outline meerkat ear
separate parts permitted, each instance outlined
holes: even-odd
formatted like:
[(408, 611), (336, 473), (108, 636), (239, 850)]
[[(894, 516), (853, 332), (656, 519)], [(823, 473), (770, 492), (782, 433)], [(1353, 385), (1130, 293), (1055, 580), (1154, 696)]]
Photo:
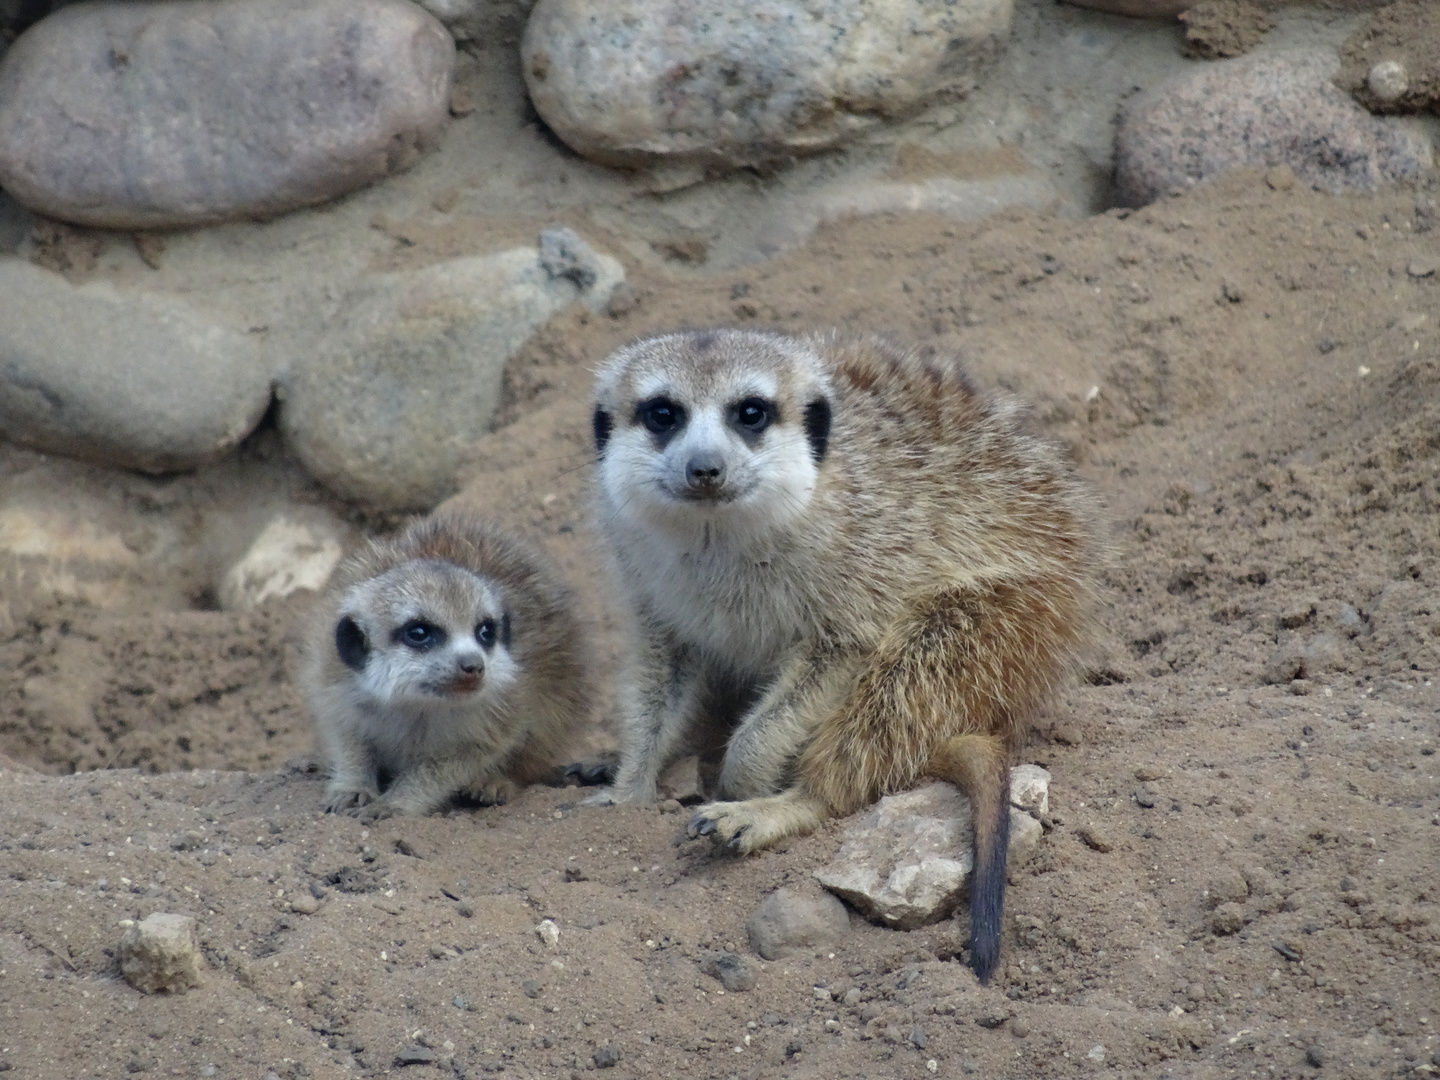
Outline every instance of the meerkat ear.
[(597, 455), (603, 455), (613, 429), (613, 416), (602, 407), (597, 407), (594, 412), (592, 423)]
[(351, 616), (345, 616), (338, 623), (335, 629), (335, 642), (339, 657), (346, 666), (358, 672), (364, 670), (370, 653), (370, 646), (363, 632)]
[(815, 463), (819, 464), (823, 459), (827, 450), (832, 420), (831, 406), (826, 399), (820, 398), (808, 404), (804, 411), (804, 426)]

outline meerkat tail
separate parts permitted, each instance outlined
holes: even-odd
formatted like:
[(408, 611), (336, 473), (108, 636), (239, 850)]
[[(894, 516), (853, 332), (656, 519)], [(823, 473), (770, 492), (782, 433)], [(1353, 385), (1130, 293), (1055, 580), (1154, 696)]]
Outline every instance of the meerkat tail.
[(972, 965), (982, 980), (989, 978), (998, 958), (1008, 836), (1008, 761), (1025, 723), (1069, 661), (1077, 625), (1075, 592), (1044, 579), (971, 585), (941, 590), (908, 605), (905, 616), (891, 628), (850, 698), (823, 721), (801, 759), (800, 785), (839, 814), (851, 813), (885, 793), (909, 789), (923, 774), (953, 781), (971, 797), (975, 833), (974, 874), (972, 881)]
[(971, 965), (982, 985), (987, 983), (998, 961), (1002, 927), (1009, 834), (1009, 754), (1002, 739), (984, 735), (956, 735), (938, 749), (926, 771), (933, 776), (951, 781), (966, 793), (972, 806), (973, 864), (970, 882), (970, 937)]

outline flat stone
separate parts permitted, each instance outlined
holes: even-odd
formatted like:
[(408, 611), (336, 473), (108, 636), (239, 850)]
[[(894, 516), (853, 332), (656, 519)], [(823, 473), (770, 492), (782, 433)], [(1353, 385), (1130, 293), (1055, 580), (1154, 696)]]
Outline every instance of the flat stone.
[[(814, 874), (818, 881), (872, 920), (898, 929), (913, 929), (948, 917), (962, 894), (973, 865), (970, 802), (952, 784), (936, 782), (906, 793), (884, 797), (875, 807), (851, 819), (834, 862)], [(1028, 813), (1011, 808), (1009, 859), (1018, 864), (1031, 854), (1039, 842), (1043, 827)], [(1023, 774), (1018, 793), (1012, 772), (1012, 802), (1019, 796), (1036, 802), (1034, 773)]]
[(580, 154), (607, 165), (673, 167), (694, 181), (709, 167), (731, 168), (792, 157), (836, 146), (918, 109), (941, 95), (973, 86), (977, 64), (1008, 36), (1013, 0), (770, 0), (742, 6), (715, 0), (538, 0), (522, 40), (522, 67), (534, 106), (553, 131)]
[(1125, 205), (1142, 206), (1174, 189), (1182, 190), (1241, 166), (1268, 169), (1286, 164), (1300, 182), (1334, 193), (1374, 190), (1387, 183), (1417, 176), (1431, 166), (1431, 145), (1421, 130), (1398, 121), (1373, 117), (1330, 82), (1337, 64), (1328, 53), (1310, 50), (1225, 60), (1181, 75), (1137, 99), (1125, 110), (1116, 139), (1117, 193)]
[[(273, 371), (249, 336), (211, 322), (183, 303), (153, 294), (126, 296), (102, 281), (77, 287), (20, 259), (0, 258), (0, 430), (10, 440), (69, 456), (154, 473), (191, 470), (222, 456), (253, 430), (271, 402)], [(103, 353), (97, 355), (96, 342), (105, 342)]]
[(570, 276), (556, 276), (541, 263), (536, 248), (518, 248), (491, 255), (460, 258), (415, 271), (367, 275), (343, 295), (334, 309), (317, 308), (308, 325), (291, 330), (294, 342), (271, 341), (295, 359), (293, 368), (282, 376), (281, 428), (303, 463), (322, 482), (343, 497), (391, 510), (428, 510), (457, 490), (456, 471), (469, 447), (489, 430), (499, 405), (507, 360), (547, 321), (577, 299), (600, 309), (623, 274), (620, 264), (609, 256), (593, 256), (595, 284), (583, 291)]
[(17, 39), (0, 64), (0, 185), (26, 207), (52, 217), (107, 229), (169, 227), (278, 214), (354, 191), (410, 164), (435, 140), (448, 115), (455, 42), (434, 17), (404, 0), (200, 0), (187, 4), (139, 1), (69, 5), (38, 22)]
[(341, 531), (337, 524), (324, 520), (295, 520), (293, 515), (281, 514), (270, 520), (242, 556), (224, 575), (218, 593), (221, 609), (233, 611), (249, 611), (272, 599), (280, 599), (302, 589), (321, 591), (342, 554)]
[(183, 995), (190, 989), (201, 984), (200, 974), (203, 962), (196, 939), (195, 920), (191, 917), (177, 914), (155, 913), (128, 929), (120, 940), (118, 953), (123, 976), (135, 988), (145, 993), (165, 991)]
[(746, 925), (751, 947), (764, 959), (773, 960), (808, 952), (833, 943), (850, 931), (849, 916), (843, 903), (828, 893), (809, 894), (781, 886), (773, 892), (756, 908)]

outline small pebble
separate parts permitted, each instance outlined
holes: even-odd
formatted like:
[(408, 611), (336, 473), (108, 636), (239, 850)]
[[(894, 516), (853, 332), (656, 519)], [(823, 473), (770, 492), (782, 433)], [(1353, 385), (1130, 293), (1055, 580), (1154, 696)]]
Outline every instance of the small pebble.
[(1191, 982), (1186, 989), (1186, 995), (1189, 1000), (1193, 1002), (1199, 1002), (1205, 999), (1206, 994), (1204, 985), (1199, 982)]
[(917, 1049), (924, 1050), (927, 1045), (927, 1038), (923, 1028), (918, 1025), (912, 1028), (909, 1037), (910, 1041)]
[(295, 898), (291, 903), (292, 910), (301, 914), (308, 915), (316, 913), (320, 906), (319, 900), (313, 896), (306, 893)]
[(526, 980), (522, 985), (522, 990), (527, 998), (534, 999), (540, 995), (542, 988), (540, 984), (534, 980)]
[(1151, 764), (1137, 767), (1134, 771), (1134, 778), (1140, 781), (1145, 782), (1161, 779), (1165, 773), (1164, 768), (1158, 765)]
[(832, 1018), (825, 1021), (824, 1027), (827, 1032), (835, 1033), (840, 1031), (842, 1027), (841, 1023), (837, 1020)]
[(1212, 913), (1210, 921), (1212, 930), (1218, 935), (1228, 935), (1239, 931), (1244, 925), (1244, 909), (1235, 903), (1225, 903), (1218, 906)]
[(1375, 64), (1369, 71), (1366, 81), (1369, 90), (1379, 102), (1388, 104), (1399, 100), (1408, 91), (1408, 73), (1402, 64), (1394, 60), (1386, 60)]
[(535, 927), (535, 932), (547, 946), (554, 947), (558, 945), (560, 934), (557, 924), (552, 919), (545, 919)]
[(814, 996), (817, 1001), (828, 1002), (833, 999), (833, 995), (829, 989), (817, 986), (813, 988), (814, 990)]
[(1146, 785), (1142, 785), (1134, 790), (1133, 796), (1137, 804), (1143, 808), (1152, 808), (1156, 805), (1157, 797), (1154, 791)]
[(1096, 826), (1088, 825), (1077, 829), (1077, 835), (1090, 848), (1101, 853), (1107, 853), (1113, 851), (1113, 842), (1105, 831)]
[(592, 1058), (597, 1069), (605, 1069), (614, 1067), (622, 1059), (622, 1053), (619, 1048), (607, 1045), (594, 1052)]
[(463, 901), (458, 904), (456, 909), (458, 914), (465, 918), (471, 918), (474, 914), (474, 908), (469, 902)]
[(1326, 337), (1320, 340), (1317, 347), (1319, 352), (1323, 355), (1327, 355), (1335, 350), (1337, 344), (1332, 338)]
[(1317, 1044), (1308, 1048), (1306, 1052), (1306, 1060), (1308, 1064), (1315, 1068), (1322, 1068), (1325, 1062), (1325, 1054), (1320, 1046)]
[(857, 1005), (861, 1002), (863, 996), (862, 992), (859, 988), (853, 987), (846, 991), (842, 1000), (847, 1007), (853, 1007)]
[(1410, 261), (1407, 267), (1407, 272), (1412, 278), (1422, 279), (1434, 276), (1440, 263), (1436, 259), (1426, 256), (1418, 256)]
[(394, 1065), (402, 1067), (429, 1064), (435, 1062), (436, 1054), (432, 1049), (418, 1045), (412, 1045), (404, 1048), (394, 1057)]
[(1031, 1030), (1028, 1023), (1023, 1020), (1017, 1019), (1011, 1022), (1010, 1027), (1011, 1034), (1016, 1038), (1021, 1039), (1027, 1038)]

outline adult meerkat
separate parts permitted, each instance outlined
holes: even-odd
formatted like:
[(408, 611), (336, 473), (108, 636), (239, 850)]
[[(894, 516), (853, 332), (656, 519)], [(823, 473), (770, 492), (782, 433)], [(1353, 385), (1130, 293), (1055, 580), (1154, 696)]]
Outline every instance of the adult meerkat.
[(487, 804), (504, 803), (519, 785), (550, 778), (567, 735), (585, 718), (589, 699), (571, 598), (547, 558), (483, 520), (462, 512), (441, 512), (411, 524), (396, 540), (374, 540), (340, 567), (335, 582), (315, 614), (302, 682), (313, 712), (319, 742), (330, 769), (325, 809), (374, 816), (429, 814), (460, 794)]
[(619, 764), (610, 799), (652, 802), (659, 771), (681, 754), (706, 721), (732, 726), (718, 779), (720, 800), (698, 808), (688, 828), (748, 853), (933, 776), (957, 783), (972, 801), (975, 849), (971, 894), (971, 964), (983, 983), (998, 960), (1008, 835), (1008, 767), (1028, 720), (1065, 675), (1087, 635), (1088, 596), (1095, 559), (1085, 497), (1055, 448), (1020, 431), (1015, 409), (983, 402), (954, 361), (922, 358), (879, 340), (720, 331), (667, 334), (620, 349), (599, 369), (593, 425), (599, 460), (599, 522), (634, 610), (637, 634), (622, 703)]

